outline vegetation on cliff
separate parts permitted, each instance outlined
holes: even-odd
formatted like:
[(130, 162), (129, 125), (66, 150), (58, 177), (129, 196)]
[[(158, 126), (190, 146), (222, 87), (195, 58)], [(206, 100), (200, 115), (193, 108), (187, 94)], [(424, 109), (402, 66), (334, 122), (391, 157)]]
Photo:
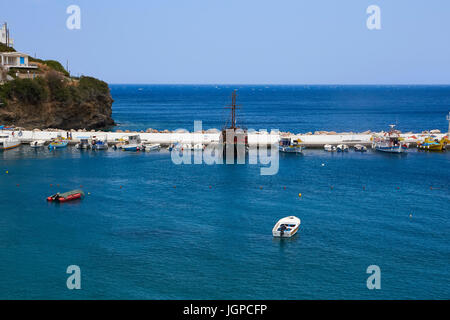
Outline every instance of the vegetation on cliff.
[[(59, 62), (52, 60), (43, 60), (30, 57), (30, 61), (39, 67), (31, 73), (24, 74), (16, 73), (24, 71), (11, 69), (8, 74), (15, 79), (5, 82), (0, 87), (0, 124), (15, 125), (31, 129), (35, 128), (86, 129), (98, 129), (105, 128), (115, 125), (111, 115), (112, 98), (107, 83), (92, 77), (83, 76), (79, 78), (70, 77), (68, 73)], [(1, 52), (6, 48), (0, 48)]]

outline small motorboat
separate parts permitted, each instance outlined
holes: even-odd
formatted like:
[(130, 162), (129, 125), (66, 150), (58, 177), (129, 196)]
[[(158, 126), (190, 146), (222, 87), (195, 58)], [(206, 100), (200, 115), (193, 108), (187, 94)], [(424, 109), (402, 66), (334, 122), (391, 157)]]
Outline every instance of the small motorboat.
[(60, 140), (56, 140), (52, 142), (48, 145), (49, 150), (59, 149), (67, 147), (68, 143), (67, 141)]
[(76, 144), (76, 148), (79, 149), (89, 149), (91, 148), (91, 144), (88, 137), (80, 137), (80, 142)]
[(31, 142), (30, 145), (31, 148), (39, 148), (44, 146), (45, 144), (45, 140), (35, 140)]
[(338, 152), (348, 152), (349, 148), (347, 145), (344, 144), (340, 144), (336, 146), (337, 153)]
[(120, 148), (125, 151), (139, 151), (143, 149), (142, 143), (141, 142), (140, 135), (133, 135), (128, 137), (128, 141), (124, 144), (121, 145)]
[(363, 145), (358, 144), (354, 146), (355, 151), (358, 152), (365, 152), (367, 151), (367, 147), (366, 147)]
[(93, 139), (92, 144), (92, 150), (107, 150), (108, 148), (108, 143), (105, 141), (107, 140)]
[(63, 193), (59, 193), (59, 192), (51, 196), (47, 197), (47, 201), (52, 202), (65, 202), (83, 198), (85, 195), (83, 191), (81, 190), (74, 190)]
[(294, 216), (290, 216), (281, 219), (276, 223), (272, 231), (274, 237), (291, 237), (296, 234), (299, 228), (301, 221), (300, 219)]
[(147, 152), (156, 151), (160, 150), (161, 146), (160, 144), (152, 144), (148, 143), (143, 145), (145, 151)]
[(280, 139), (279, 146), (279, 152), (290, 153), (302, 153), (303, 147), (301, 144), (302, 141), (299, 139), (295, 139), (288, 137), (283, 137)]
[(336, 151), (336, 146), (328, 144), (324, 145), (324, 150), (329, 152), (333, 152)]

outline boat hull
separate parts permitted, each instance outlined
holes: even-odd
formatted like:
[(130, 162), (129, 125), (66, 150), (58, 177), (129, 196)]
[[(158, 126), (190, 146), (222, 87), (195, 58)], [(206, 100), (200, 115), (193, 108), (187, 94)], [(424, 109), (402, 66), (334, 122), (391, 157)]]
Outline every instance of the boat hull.
[(280, 146), (279, 148), (279, 152), (288, 153), (302, 153), (302, 147), (292, 147), (286, 146), (288, 147)]

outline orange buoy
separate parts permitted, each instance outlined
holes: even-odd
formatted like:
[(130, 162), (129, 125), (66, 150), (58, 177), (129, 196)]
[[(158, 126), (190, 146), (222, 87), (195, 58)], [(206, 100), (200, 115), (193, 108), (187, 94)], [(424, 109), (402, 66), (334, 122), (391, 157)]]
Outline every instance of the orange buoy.
[(300, 193), (297, 195), (300, 197), (302, 197), (302, 194)]

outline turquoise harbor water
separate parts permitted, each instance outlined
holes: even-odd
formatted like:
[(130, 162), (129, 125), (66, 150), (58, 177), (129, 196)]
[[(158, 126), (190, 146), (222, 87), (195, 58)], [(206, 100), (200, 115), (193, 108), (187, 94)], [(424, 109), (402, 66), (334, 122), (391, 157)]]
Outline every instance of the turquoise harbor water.
[[(304, 155), (280, 155), (280, 171), (274, 176), (260, 176), (260, 165), (174, 165), (167, 150), (156, 153), (130, 153), (110, 150), (102, 152), (81, 152), (73, 148), (51, 152), (46, 149), (36, 150), (24, 146), (0, 154), (0, 298), (105, 299), (441, 299), (450, 299), (450, 223), (448, 218), (450, 198), (450, 153), (429, 153), (412, 150), (405, 156), (389, 155), (372, 152), (333, 154), (318, 150), (305, 150)], [(302, 87), (246, 87), (240, 90), (239, 100), (244, 108), (248, 127), (300, 131), (320, 130), (351, 131), (382, 129), (388, 124), (397, 121), (401, 130), (447, 129), (445, 118), (450, 102), (450, 87), (313, 88), (314, 94), (304, 96)], [(122, 128), (192, 128), (192, 120), (203, 120), (205, 127), (220, 127), (222, 120), (210, 107), (220, 110), (228, 102), (229, 90), (212, 87), (128, 86), (112, 86), (114, 116)], [(271, 230), (277, 219), (294, 214), (302, 219), (299, 234), (291, 239), (277, 240), (272, 237)], [(80, 187), (86, 192), (85, 200), (58, 205), (46, 203), (45, 198), (52, 193)], [(73, 264), (81, 266), (82, 290), (66, 289), (66, 267)], [(366, 268), (374, 264), (381, 268), (381, 290), (368, 290)]]

